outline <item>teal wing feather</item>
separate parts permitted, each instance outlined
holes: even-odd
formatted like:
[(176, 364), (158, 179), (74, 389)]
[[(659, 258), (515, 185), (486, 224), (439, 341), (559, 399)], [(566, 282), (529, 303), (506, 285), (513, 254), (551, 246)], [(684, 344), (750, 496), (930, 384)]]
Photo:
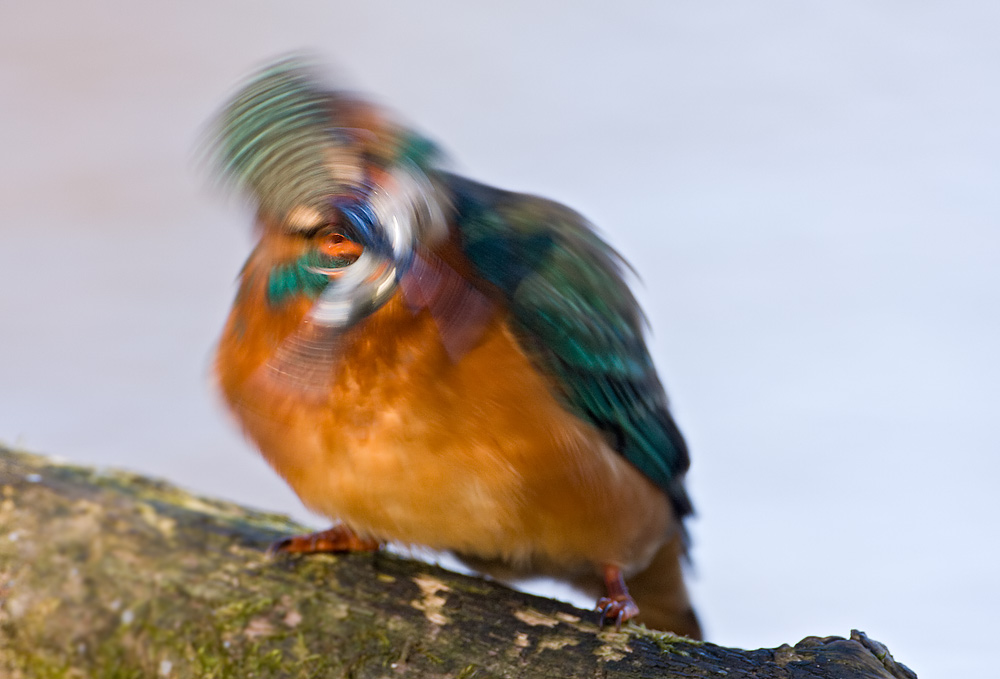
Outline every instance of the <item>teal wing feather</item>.
[(491, 188), (447, 173), (440, 178), (452, 197), (462, 249), (479, 274), (502, 293), (510, 308), (512, 328), (520, 344), (537, 368), (551, 379), (553, 389), (568, 409), (603, 432), (620, 453), (668, 495), (679, 518), (693, 511), (682, 481), (690, 461), (686, 444), (668, 410), (667, 399), (644, 341), (644, 316), (623, 278), (624, 260), (594, 232), (580, 215), (552, 201)]

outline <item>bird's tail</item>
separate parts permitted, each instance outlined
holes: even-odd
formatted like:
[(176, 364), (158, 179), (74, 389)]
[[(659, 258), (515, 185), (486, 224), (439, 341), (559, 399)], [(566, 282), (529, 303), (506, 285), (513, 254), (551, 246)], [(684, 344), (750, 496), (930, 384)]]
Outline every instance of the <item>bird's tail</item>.
[(646, 570), (628, 578), (628, 588), (640, 610), (640, 614), (636, 620), (653, 629), (671, 632), (694, 639), (702, 639), (702, 630), (689, 598), (682, 572), (682, 562), (685, 551), (681, 535), (679, 535), (662, 546)]

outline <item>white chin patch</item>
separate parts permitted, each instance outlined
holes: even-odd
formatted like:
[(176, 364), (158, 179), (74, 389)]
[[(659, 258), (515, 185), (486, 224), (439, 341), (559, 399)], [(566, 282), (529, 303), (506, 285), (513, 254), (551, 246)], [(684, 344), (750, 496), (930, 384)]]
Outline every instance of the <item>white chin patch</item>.
[(319, 209), (303, 205), (300, 205), (290, 210), (285, 219), (284, 224), (287, 231), (298, 232), (308, 231), (316, 228), (324, 223), (324, 216)]

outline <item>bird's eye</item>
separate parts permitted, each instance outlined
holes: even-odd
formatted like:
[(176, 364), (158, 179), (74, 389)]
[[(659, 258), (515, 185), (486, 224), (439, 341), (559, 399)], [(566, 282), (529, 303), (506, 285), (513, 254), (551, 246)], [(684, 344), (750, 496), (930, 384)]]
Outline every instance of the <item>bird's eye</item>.
[(320, 229), (314, 237), (315, 247), (319, 254), (330, 261), (329, 266), (348, 266), (360, 257), (364, 249), (362, 245), (349, 239), (340, 231), (331, 225), (327, 225)]

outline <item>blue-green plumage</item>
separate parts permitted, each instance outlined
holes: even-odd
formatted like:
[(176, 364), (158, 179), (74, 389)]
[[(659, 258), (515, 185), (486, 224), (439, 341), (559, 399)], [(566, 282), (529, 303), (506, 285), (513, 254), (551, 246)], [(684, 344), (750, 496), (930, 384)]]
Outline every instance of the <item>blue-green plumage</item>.
[(667, 400), (644, 341), (644, 318), (623, 277), (624, 260), (592, 230), (582, 216), (552, 201), (491, 188), (454, 175), (442, 174), (440, 178), (452, 197), (455, 223), (462, 249), (480, 275), (500, 291), (510, 307), (512, 328), (524, 350), (541, 372), (550, 378), (552, 387), (569, 409), (604, 433), (619, 452), (667, 493), (679, 517), (691, 514), (691, 504), (681, 480), (690, 463), (686, 445), (667, 408)]
[(295, 260), (274, 266), (269, 274), (267, 288), (268, 303), (275, 307), (280, 307), (288, 301), (301, 295), (311, 299), (317, 298), (329, 284), (329, 276), (323, 271), (348, 266), (355, 258), (329, 256), (315, 250), (310, 250)]

